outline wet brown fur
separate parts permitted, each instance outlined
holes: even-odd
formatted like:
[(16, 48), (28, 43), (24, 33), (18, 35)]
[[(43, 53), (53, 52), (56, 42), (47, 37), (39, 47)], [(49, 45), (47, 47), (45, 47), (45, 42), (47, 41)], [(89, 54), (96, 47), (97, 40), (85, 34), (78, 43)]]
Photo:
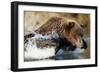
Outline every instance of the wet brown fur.
[(70, 41), (74, 46), (81, 47), (81, 42), (82, 36), (80, 35), (83, 35), (83, 30), (80, 25), (77, 21), (73, 19), (69, 19), (64, 17), (51, 17), (49, 20), (38, 29), (37, 28), (36, 32), (42, 34), (43, 35), (47, 35), (52, 33), (52, 31), (55, 31), (59, 34), (60, 38), (63, 38)]

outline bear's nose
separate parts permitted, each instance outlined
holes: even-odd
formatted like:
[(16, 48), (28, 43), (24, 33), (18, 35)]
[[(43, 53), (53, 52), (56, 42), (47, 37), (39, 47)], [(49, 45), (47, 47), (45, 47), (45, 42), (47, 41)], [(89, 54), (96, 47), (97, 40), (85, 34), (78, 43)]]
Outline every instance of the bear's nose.
[(81, 48), (86, 49), (87, 48), (87, 44), (83, 38), (82, 43), (83, 41), (82, 46)]

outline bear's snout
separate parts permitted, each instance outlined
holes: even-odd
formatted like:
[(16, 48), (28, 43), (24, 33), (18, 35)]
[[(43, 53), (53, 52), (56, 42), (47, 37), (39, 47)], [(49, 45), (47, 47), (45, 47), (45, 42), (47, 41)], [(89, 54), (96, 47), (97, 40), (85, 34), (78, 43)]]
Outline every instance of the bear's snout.
[(82, 40), (82, 47), (80, 48), (84, 49), (87, 49), (87, 44), (85, 40), (83, 38)]

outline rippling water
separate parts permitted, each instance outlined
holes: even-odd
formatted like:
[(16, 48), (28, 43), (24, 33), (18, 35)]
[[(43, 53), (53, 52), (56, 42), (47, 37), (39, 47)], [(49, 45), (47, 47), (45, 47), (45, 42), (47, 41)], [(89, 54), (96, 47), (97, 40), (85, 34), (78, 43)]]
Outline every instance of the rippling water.
[[(65, 60), (76, 59), (80, 59), (81, 58), (80, 55), (83, 51), (82, 49), (78, 48), (77, 47), (74, 51), (70, 51), (66, 49), (61, 48), (57, 53), (56, 55), (55, 52), (57, 50), (55, 50), (57, 43), (56, 43), (52, 45), (52, 41), (49, 39), (51, 39), (51, 35), (45, 36), (40, 35), (42, 34), (35, 34), (35, 36), (31, 38), (26, 39), (28, 40), (28, 42), (24, 44), (24, 50), (25, 48), (24, 53), (24, 61), (33, 61), (48, 60)], [(88, 40), (88, 39), (89, 38), (85, 39)], [(37, 42), (38, 40), (38, 44)]]

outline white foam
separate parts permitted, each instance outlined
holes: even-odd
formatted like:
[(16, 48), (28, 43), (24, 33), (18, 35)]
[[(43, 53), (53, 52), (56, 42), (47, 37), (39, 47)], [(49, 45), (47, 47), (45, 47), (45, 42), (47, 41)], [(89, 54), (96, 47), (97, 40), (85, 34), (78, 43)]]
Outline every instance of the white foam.
[[(36, 34), (34, 37), (30, 38), (28, 38), (28, 42), (24, 45), (26, 50), (24, 54), (25, 59), (31, 59), (29, 58), (34, 59), (41, 59), (51, 57), (55, 55), (55, 47), (50, 47), (38, 48), (36, 45), (36, 39), (42, 38), (43, 40), (43, 38), (48, 39), (51, 37), (49, 36), (43, 36), (40, 34)], [(32, 43), (33, 41), (34, 43), (35, 44)]]

